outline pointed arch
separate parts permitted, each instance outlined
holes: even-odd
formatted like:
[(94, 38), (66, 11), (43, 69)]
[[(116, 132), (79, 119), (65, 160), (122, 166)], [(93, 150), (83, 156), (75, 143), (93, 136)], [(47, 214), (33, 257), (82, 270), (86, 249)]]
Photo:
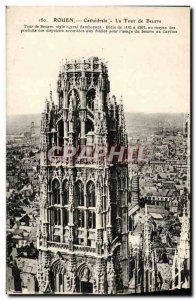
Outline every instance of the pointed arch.
[(52, 265), (50, 269), (50, 284), (51, 288), (54, 293), (62, 292), (66, 291), (66, 266), (65, 261), (64, 261), (61, 259), (57, 259)]
[(60, 183), (58, 179), (56, 177), (54, 180), (53, 178), (52, 185), (52, 195), (53, 205), (58, 204), (60, 204)]
[[(85, 275), (87, 276), (88, 274), (88, 279), (92, 279), (93, 275), (93, 271), (91, 267), (85, 262), (84, 262), (78, 266), (77, 272), (77, 276), (81, 279), (82, 279), (82, 276)], [(85, 271), (87, 272), (84, 272)]]
[(91, 268), (85, 263), (84, 263), (78, 267), (76, 281), (76, 291), (80, 293), (90, 294), (93, 293), (93, 273)]
[(86, 189), (87, 201), (87, 205), (90, 207), (96, 207), (95, 198), (95, 186), (94, 182), (90, 180), (90, 181), (87, 182)]
[(66, 273), (66, 265), (64, 261), (62, 259), (58, 258), (59, 259), (55, 260), (51, 266), (51, 272), (56, 273)]
[(84, 206), (84, 185), (82, 181), (80, 180), (79, 180), (75, 182), (74, 187), (74, 197), (78, 206)]
[(66, 178), (62, 183), (62, 204), (63, 206), (68, 204), (69, 200), (69, 186), (68, 181)]

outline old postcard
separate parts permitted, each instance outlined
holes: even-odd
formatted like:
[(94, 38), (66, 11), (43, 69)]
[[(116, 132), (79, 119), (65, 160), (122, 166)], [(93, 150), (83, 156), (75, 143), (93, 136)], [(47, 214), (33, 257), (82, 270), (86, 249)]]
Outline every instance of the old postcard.
[(8, 6), (6, 10), (7, 18), (7, 146), (7, 167), (6, 186), (7, 220), (6, 228), (7, 246), (7, 283), (6, 290), (8, 294), (101, 294), (105, 295), (118, 294), (191, 294), (190, 217), (191, 213), (190, 162), (190, 7), (140, 7), (122, 6), (90, 7)]

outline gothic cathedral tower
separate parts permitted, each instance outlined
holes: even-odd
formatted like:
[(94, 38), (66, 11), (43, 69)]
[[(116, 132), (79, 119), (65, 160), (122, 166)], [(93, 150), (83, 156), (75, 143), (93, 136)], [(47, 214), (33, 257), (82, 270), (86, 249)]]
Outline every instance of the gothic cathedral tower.
[[(40, 195), (40, 221), (37, 236), (39, 255), (38, 273), (39, 289), (41, 293), (78, 293), (111, 294), (127, 292), (129, 275), (128, 248), (128, 169), (126, 161), (110, 160), (106, 152), (114, 146), (120, 151), (127, 143), (123, 106), (122, 101), (118, 104), (115, 97), (110, 98), (110, 84), (106, 65), (96, 57), (87, 60), (67, 61), (61, 68), (57, 84), (58, 105), (54, 104), (51, 92), (43, 114), (41, 124)], [(103, 155), (94, 155), (98, 145), (103, 151)], [(78, 150), (80, 153), (77, 157)], [(65, 149), (69, 149), (66, 153)]]

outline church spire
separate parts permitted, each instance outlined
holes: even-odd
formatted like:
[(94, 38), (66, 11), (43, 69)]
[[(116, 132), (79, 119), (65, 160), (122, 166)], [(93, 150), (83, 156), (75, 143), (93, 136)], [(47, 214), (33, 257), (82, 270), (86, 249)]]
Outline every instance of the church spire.
[(121, 143), (126, 145), (127, 143), (127, 136), (126, 131), (125, 118), (124, 114), (123, 99), (122, 95), (121, 94), (120, 100), (118, 106), (118, 113), (119, 123), (118, 125), (120, 137), (120, 145)]
[(147, 204), (145, 204), (145, 209), (144, 224), (143, 241), (144, 257), (146, 262), (150, 261), (149, 260), (150, 250), (150, 232), (149, 221), (147, 208)]

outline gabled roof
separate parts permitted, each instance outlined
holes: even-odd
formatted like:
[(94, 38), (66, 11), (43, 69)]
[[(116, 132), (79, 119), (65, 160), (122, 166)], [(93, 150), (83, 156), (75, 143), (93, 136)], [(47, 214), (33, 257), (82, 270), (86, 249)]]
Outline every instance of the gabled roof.
[(140, 209), (139, 205), (135, 205), (134, 207), (130, 207), (129, 211), (128, 212), (129, 217), (130, 216), (136, 212), (136, 211)]
[(159, 220), (163, 220), (163, 216), (161, 214), (157, 213), (150, 213), (150, 215), (151, 215), (153, 219)]

